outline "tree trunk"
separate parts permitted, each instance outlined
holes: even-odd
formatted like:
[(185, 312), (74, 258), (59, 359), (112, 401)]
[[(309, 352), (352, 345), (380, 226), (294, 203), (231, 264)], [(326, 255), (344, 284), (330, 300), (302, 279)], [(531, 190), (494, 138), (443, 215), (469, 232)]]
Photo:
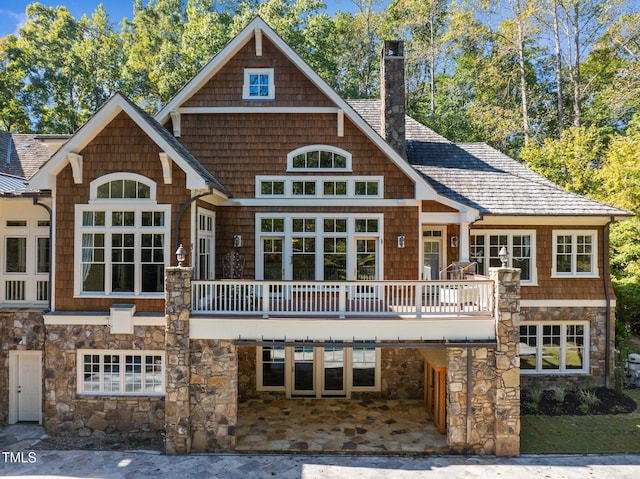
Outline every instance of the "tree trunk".
[(555, 52), (556, 56), (555, 61), (556, 88), (557, 102), (557, 120), (558, 124), (557, 128), (559, 138), (562, 134), (564, 126), (564, 100), (563, 85), (562, 62), (562, 57), (559, 32), (558, 9), (557, 0), (553, 0), (553, 23), (555, 47)]
[(580, 61), (580, 53), (579, 49), (580, 45), (580, 32), (579, 27), (580, 23), (580, 9), (578, 0), (574, 0), (574, 23), (575, 29), (573, 41), (575, 51), (574, 58), (573, 75), (572, 73), (574, 103), (573, 107), (574, 111), (574, 119), (573, 124), (577, 127), (581, 127), (581, 106)]
[[(530, 128), (528, 110), (529, 110), (525, 63), (524, 38), (524, 28), (523, 21), (520, 11), (518, 13), (518, 45), (519, 67), (520, 80), (522, 119), (523, 125), (524, 142), (525, 146), (529, 144), (530, 138)], [(520, 10), (520, 2), (518, 2), (518, 9)]]

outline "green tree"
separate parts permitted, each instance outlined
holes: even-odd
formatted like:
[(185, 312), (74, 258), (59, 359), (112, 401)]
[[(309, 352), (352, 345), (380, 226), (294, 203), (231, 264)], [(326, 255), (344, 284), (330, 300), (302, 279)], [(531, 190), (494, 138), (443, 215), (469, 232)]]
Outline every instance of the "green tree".
[(73, 18), (65, 7), (45, 7), (37, 2), (28, 6), (26, 10), (28, 21), (19, 31), (19, 35), (15, 45), (19, 52), (15, 59), (26, 73), (20, 100), (29, 113), (35, 132), (73, 133), (90, 113), (81, 107), (79, 99), (79, 85), (81, 81), (82, 61), (78, 56), (74, 47), (83, 32), (84, 25)]
[(17, 38), (12, 35), (8, 35), (7, 37), (0, 39), (0, 129), (9, 132), (25, 133), (30, 131), (30, 120), (26, 109), (20, 98), (23, 87), (23, 81), (26, 75), (24, 63), (20, 61), (20, 50), (17, 45)]
[(600, 171), (605, 151), (605, 146), (599, 131), (594, 127), (571, 127), (565, 131), (561, 139), (546, 139), (542, 146), (532, 144), (522, 150), (520, 156), (526, 165), (566, 189), (575, 193), (589, 196), (600, 187), (601, 181)]

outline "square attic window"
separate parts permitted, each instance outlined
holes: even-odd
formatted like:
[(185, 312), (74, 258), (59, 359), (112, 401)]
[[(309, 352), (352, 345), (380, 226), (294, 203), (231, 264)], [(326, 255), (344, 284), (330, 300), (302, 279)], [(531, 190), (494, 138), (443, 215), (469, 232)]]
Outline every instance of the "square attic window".
[(244, 69), (243, 100), (273, 100), (275, 97), (274, 72), (274, 68), (268, 68), (264, 69)]

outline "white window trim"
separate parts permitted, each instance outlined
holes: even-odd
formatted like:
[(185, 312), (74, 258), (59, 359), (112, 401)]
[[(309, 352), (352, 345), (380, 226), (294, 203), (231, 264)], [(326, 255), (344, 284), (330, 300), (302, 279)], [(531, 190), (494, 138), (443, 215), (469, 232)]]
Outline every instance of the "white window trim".
[[(598, 264), (598, 234), (597, 230), (553, 230), (552, 253), (552, 265), (551, 278), (565, 278), (569, 277), (584, 278), (596, 278), (600, 276)], [(593, 241), (592, 245), (593, 247), (591, 262), (592, 271), (583, 273), (576, 273), (576, 235), (591, 236)], [(571, 272), (557, 272), (557, 240), (558, 236), (565, 236), (569, 234), (572, 238), (572, 263)]]
[[(506, 246), (508, 254), (507, 266), (512, 268), (513, 260), (513, 236), (518, 236), (529, 235), (531, 238), (531, 278), (528, 280), (521, 280), (521, 285), (526, 286), (537, 286), (538, 282), (537, 269), (537, 257), (536, 234), (536, 230), (517, 230), (483, 229), (481, 230), (471, 230), (470, 236), (485, 236), (485, 248), (488, 248), (489, 237), (498, 235), (507, 236), (508, 244)], [(485, 254), (485, 259), (489, 259), (488, 258)]]
[[(161, 350), (136, 350), (78, 349), (77, 354), (76, 366), (77, 372), (77, 394), (83, 396), (97, 396), (138, 397), (142, 396), (149, 397), (160, 397), (165, 395), (166, 387), (166, 383), (165, 379), (166, 373), (166, 364), (165, 351)], [(103, 355), (115, 355), (120, 356), (120, 363), (122, 370), (125, 365), (124, 359), (125, 355), (144, 356), (152, 355), (161, 357), (161, 366), (162, 392), (126, 392), (123, 386), (120, 392), (102, 391), (103, 383), (102, 371), (100, 381), (101, 391), (97, 392), (93, 391), (83, 392), (84, 378), (84, 354), (97, 355), (101, 355), (101, 363)], [(125, 384), (125, 372), (123, 369), (120, 380), (121, 387)], [(144, 386), (144, 361), (142, 364), (143, 384)]]
[[(317, 246), (315, 251), (316, 269), (316, 280), (324, 280), (319, 278), (324, 265), (324, 237), (332, 237), (343, 236), (347, 238), (347, 281), (355, 280), (356, 261), (355, 240), (369, 237), (378, 238), (377, 252), (378, 251), (376, 276), (381, 279), (384, 268), (384, 252), (383, 248), (384, 228), (384, 214), (348, 214), (316, 213), (310, 212), (308, 213), (262, 213), (256, 214), (255, 230), (256, 234), (255, 250), (256, 258), (256, 280), (263, 280), (264, 272), (262, 242), (262, 238), (271, 238), (280, 237), (284, 239), (283, 248), (283, 256), (285, 273), (284, 280), (290, 280), (292, 274), (290, 262), (286, 260), (292, 257), (290, 238), (297, 236), (315, 237)], [(316, 232), (293, 232), (292, 223), (297, 218), (316, 219)], [(282, 218), (284, 223), (284, 232), (261, 232), (261, 221), (268, 218)], [(322, 226), (325, 219), (346, 219), (347, 227), (345, 232), (324, 232)], [(355, 221), (361, 219), (374, 219), (378, 221), (378, 232), (355, 232)]]
[[(384, 198), (384, 176), (325, 176), (321, 177), (301, 176), (256, 176), (255, 181), (255, 190), (256, 198), (310, 198), (341, 199), (345, 198), (354, 199)], [(311, 182), (315, 182), (315, 189), (316, 193), (313, 195), (293, 195), (293, 183), (298, 181)], [(378, 195), (356, 195), (355, 188), (356, 182), (374, 182), (378, 184)], [(347, 187), (345, 195), (324, 195), (324, 182), (345, 182)], [(262, 182), (284, 182), (284, 194), (262, 194)]]
[[(198, 278), (203, 278), (204, 276), (210, 277), (210, 279), (215, 279), (216, 249), (215, 250), (216, 243), (215, 239), (216, 229), (216, 216), (215, 212), (207, 209), (198, 207), (197, 209), (195, 225), (197, 232), (197, 241), (196, 239), (197, 249), (194, 261), (197, 271)], [(200, 257), (201, 253), (200, 248), (200, 239), (204, 239), (210, 240), (212, 249), (211, 254), (211, 271), (206, 272), (206, 276), (200, 269)], [(203, 216), (211, 219), (213, 228), (212, 231), (200, 230), (200, 218)]]
[[(18, 219), (14, 218), (3, 218), (4, 234), (0, 237), (2, 264), (0, 270), (0, 300), (2, 304), (23, 306), (31, 304), (41, 306), (47, 304), (47, 300), (37, 300), (38, 283), (43, 282), (47, 283), (49, 279), (49, 273), (37, 273), (37, 250), (39, 238), (49, 238), (49, 248), (52, 244), (49, 234), (49, 226), (39, 226), (37, 222), (45, 220), (25, 217)], [(24, 238), (26, 251), (25, 264), (26, 272), (6, 272), (6, 247), (8, 238)], [(24, 300), (6, 299), (6, 282), (24, 282)], [(25, 226), (6, 226), (6, 221), (26, 221)], [(49, 269), (51, 270), (53, 266), (50, 262)]]
[[(171, 205), (159, 205), (156, 201), (156, 182), (140, 175), (129, 172), (108, 174), (94, 180), (90, 184), (90, 199), (88, 204), (75, 204), (74, 245), (74, 297), (91, 298), (164, 298), (164, 292), (141, 292), (142, 281), (140, 268), (141, 262), (141, 249), (139, 244), (135, 244), (134, 261), (135, 268), (134, 275), (134, 293), (112, 293), (111, 288), (111, 233), (134, 233), (136, 242), (140, 240), (140, 235), (146, 233), (163, 233), (165, 241), (163, 254), (165, 259), (165, 268), (170, 266), (171, 224)], [(105, 290), (101, 292), (83, 292), (82, 239), (83, 233), (92, 234), (104, 234), (105, 247)], [(136, 199), (127, 198), (121, 199), (97, 198), (97, 190), (100, 185), (117, 179), (129, 179), (144, 183), (150, 187), (150, 198)], [(113, 211), (133, 211), (136, 219), (135, 226), (127, 227), (110, 227), (111, 215)], [(163, 212), (165, 217), (165, 227), (142, 227), (140, 217), (143, 211)], [(105, 226), (82, 226), (83, 216), (84, 211), (105, 211)]]
[[(536, 369), (521, 369), (521, 375), (584, 375), (589, 373), (590, 363), (590, 342), (591, 338), (590, 331), (590, 325), (588, 321), (521, 321), (520, 326), (537, 326), (536, 355)], [(542, 369), (543, 326), (556, 326), (561, 325), (561, 342), (560, 347), (561, 353), (559, 369)], [(584, 357), (582, 369), (566, 369), (565, 361), (566, 353), (566, 339), (567, 327), (573, 325), (584, 326)]]
[[(275, 100), (275, 91), (274, 68), (244, 68), (244, 81), (242, 93), (242, 99), (252, 101)], [(255, 74), (262, 75), (268, 75), (269, 79), (268, 88), (268, 96), (250, 96), (250, 76)]]
[[(317, 144), (302, 147), (292, 151), (287, 156), (287, 172), (313, 171), (316, 172), (320, 171), (333, 172), (339, 171), (342, 172), (348, 172), (352, 171), (352, 155), (345, 150), (331, 145)], [(327, 151), (344, 156), (346, 160), (346, 164), (345, 168), (293, 168), (293, 158), (303, 153), (311, 152), (313, 151)]]
[[(157, 186), (156, 182), (148, 178), (138, 174), (130, 172), (119, 172), (115, 173), (107, 174), (90, 182), (90, 198), (89, 203), (100, 202), (98, 203), (105, 202), (114, 203), (118, 202), (123, 203), (128, 203), (132, 201), (141, 202), (146, 202), (155, 203), (157, 191)], [(136, 181), (146, 184), (150, 189), (150, 195), (149, 199), (141, 198), (118, 198), (114, 199), (108, 198), (98, 198), (97, 190), (99, 186), (108, 182), (116, 180), (123, 180), (123, 179)]]
[[(263, 386), (263, 377), (262, 347), (256, 347), (256, 390), (260, 392), (285, 392), (288, 398), (298, 398), (303, 399), (312, 397), (319, 398), (328, 398), (337, 397), (327, 394), (323, 395), (322, 373), (324, 366), (324, 347), (314, 348), (314, 374), (315, 382), (314, 387), (315, 393), (305, 396), (293, 395), (293, 387), (294, 347), (284, 344), (272, 347), (284, 347), (285, 358), (284, 365), (284, 386)], [(368, 346), (375, 351), (375, 380), (373, 386), (353, 386), (353, 349), (368, 348), (367, 344), (356, 344), (350, 343), (337, 344), (333, 347), (342, 347), (344, 352), (345, 390), (345, 397), (350, 399), (352, 392), (379, 392), (381, 388), (381, 352), (380, 348)]]

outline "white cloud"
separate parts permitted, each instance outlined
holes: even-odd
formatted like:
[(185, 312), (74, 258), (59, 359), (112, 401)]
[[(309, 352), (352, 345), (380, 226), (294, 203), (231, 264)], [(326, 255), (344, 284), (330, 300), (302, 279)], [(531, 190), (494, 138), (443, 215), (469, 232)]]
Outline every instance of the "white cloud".
[[(16, 12), (4, 9), (0, 9), (0, 17), (4, 17), (4, 20), (0, 24), (1, 28), (6, 31), (5, 35), (10, 33), (17, 34), (18, 28), (22, 27), (26, 23), (27, 19), (27, 15), (23, 12)], [(12, 27), (9, 25), (13, 25)]]

